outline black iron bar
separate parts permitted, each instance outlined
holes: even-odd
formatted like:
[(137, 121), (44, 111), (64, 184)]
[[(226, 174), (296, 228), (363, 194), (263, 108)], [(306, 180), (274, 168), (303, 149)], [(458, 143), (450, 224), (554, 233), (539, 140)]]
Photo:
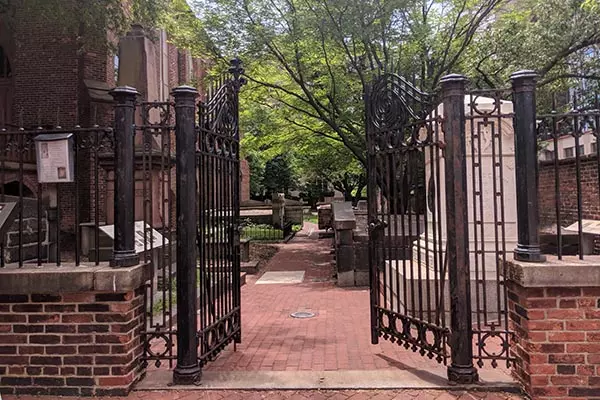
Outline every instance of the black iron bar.
[(575, 156), (577, 199), (577, 210), (578, 232), (578, 253), (579, 259), (583, 259), (583, 210), (582, 197), (581, 174), (581, 162), (580, 139), (582, 127), (580, 127), (580, 120), (577, 114), (578, 108), (576, 93), (573, 98), (573, 108), (574, 112), (573, 123), (573, 130), (571, 133), (574, 138), (575, 144)]
[[(133, 211), (135, 200), (135, 174), (134, 143), (134, 125), (135, 101), (138, 94), (137, 90), (131, 87), (119, 87), (110, 92), (116, 103), (115, 110), (114, 155), (115, 159), (114, 184), (114, 252), (110, 265), (114, 267), (125, 267), (139, 264), (139, 257), (135, 251), (135, 215)], [(95, 205), (95, 240), (96, 264), (99, 263), (99, 217), (98, 152), (98, 134), (96, 134), (95, 153)]]
[(478, 373), (473, 364), (472, 332), (470, 294), (469, 261), (469, 233), (468, 224), (466, 166), (465, 147), (465, 117), (464, 102), (466, 78), (460, 75), (447, 75), (441, 80), (444, 109), (444, 128), (446, 145), (445, 172), (447, 231), (447, 241), (446, 245), (450, 282), (451, 322), (451, 364), (448, 368), (448, 377), (450, 381), (460, 383), (473, 383), (478, 381)]
[[(24, 158), (24, 139), (25, 135), (19, 135), (18, 144), (19, 170), (19, 195), (18, 208), (19, 206), (18, 223), (19, 230), (18, 235), (18, 249), (19, 259), (18, 261), (19, 267), (23, 267), (23, 217), (24, 219), (23, 210), (23, 196)], [(58, 220), (58, 227), (60, 224), (60, 220)], [(58, 199), (57, 198), (57, 208), (58, 206)]]
[[(75, 234), (75, 262), (76, 266), (80, 266), (81, 256), (81, 238), (80, 236), (82, 232), (80, 224), (80, 201), (79, 197), (80, 189), (80, 163), (79, 159), (80, 135), (78, 134), (73, 137), (74, 148), (75, 194), (75, 224), (74, 228)], [(40, 245), (41, 247), (40, 236), (38, 236), (38, 257), (39, 259)], [(40, 226), (38, 221), (38, 234), (40, 231), (39, 226)], [(40, 211), (41, 207), (39, 207)]]
[[(377, 217), (377, 199), (378, 195), (377, 186), (377, 174), (375, 134), (371, 121), (370, 113), (366, 111), (365, 115), (367, 130), (366, 128), (368, 160), (368, 169), (367, 167), (368, 180), (367, 189), (369, 202), (368, 200), (369, 263), (370, 299), (370, 312), (371, 344), (378, 344), (379, 340), (378, 305), (379, 300), (378, 285), (378, 275), (377, 236), (377, 232), (373, 229), (375, 225)], [(365, 105), (370, 103), (370, 95), (373, 90), (373, 86), (369, 85), (365, 90), (364, 95)]]
[(545, 257), (541, 254), (539, 232), (538, 170), (537, 151), (536, 118), (536, 108), (535, 95), (537, 74), (533, 71), (525, 70), (513, 73), (511, 77), (515, 115), (514, 121), (515, 131), (515, 160), (517, 211), (518, 223), (518, 242), (513, 254), (516, 260), (532, 262), (545, 262)]
[[(559, 161), (558, 146), (559, 132), (557, 128), (558, 123), (557, 119), (554, 115), (550, 118), (552, 123), (551, 132), (554, 149), (553, 171), (554, 175), (555, 203), (556, 226), (557, 240), (557, 247), (558, 260), (562, 259), (563, 246), (561, 208), (560, 206), (561, 202), (561, 197), (559, 173)], [(556, 97), (553, 93), (552, 100), (552, 113), (556, 115)]]
[(196, 233), (196, 224), (189, 221), (196, 221), (196, 171), (195, 146), (196, 142), (195, 127), (195, 100), (198, 95), (197, 89), (187, 86), (181, 86), (173, 90), (173, 95), (175, 99), (176, 123), (176, 179), (177, 246), (177, 363), (173, 373), (173, 383), (178, 384), (192, 384), (200, 378), (201, 372), (197, 357), (198, 340), (197, 335), (196, 268), (197, 256)]
[(56, 189), (56, 265), (61, 267), (61, 237), (60, 233), (61, 227), (61, 184), (58, 183), (55, 185)]

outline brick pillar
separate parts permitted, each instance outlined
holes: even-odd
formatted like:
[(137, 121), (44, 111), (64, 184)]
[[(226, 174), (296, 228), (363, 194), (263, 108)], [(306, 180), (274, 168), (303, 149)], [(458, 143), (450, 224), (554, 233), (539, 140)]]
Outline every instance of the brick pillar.
[(141, 358), (143, 351), (141, 332), (144, 321), (144, 283), (151, 278), (151, 270), (146, 265), (115, 269), (106, 266), (87, 268), (66, 265), (60, 268), (45, 267), (41, 269), (25, 268), (0, 270), (0, 393), (7, 394), (66, 396), (125, 396), (142, 374)]
[(583, 261), (570, 257), (562, 261), (551, 259), (544, 263), (528, 263), (511, 260), (507, 264), (510, 321), (515, 333), (514, 341), (511, 345), (511, 353), (516, 359), (512, 374), (522, 384), (525, 391), (534, 399), (571, 398), (576, 399), (600, 397), (600, 257), (590, 257)]

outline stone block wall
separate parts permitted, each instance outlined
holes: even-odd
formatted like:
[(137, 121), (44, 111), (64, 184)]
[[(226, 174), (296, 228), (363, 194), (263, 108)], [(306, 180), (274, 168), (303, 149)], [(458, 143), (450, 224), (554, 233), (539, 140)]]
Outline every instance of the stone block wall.
[(567, 262), (551, 261), (550, 263), (534, 264), (513, 262), (509, 263), (510, 278), (508, 282), (509, 311), (511, 326), (515, 333), (514, 341), (511, 345), (511, 352), (516, 360), (513, 370), (513, 375), (522, 385), (525, 391), (534, 399), (576, 399), (600, 397), (600, 263), (585, 266), (581, 263), (574, 262), (571, 266)]

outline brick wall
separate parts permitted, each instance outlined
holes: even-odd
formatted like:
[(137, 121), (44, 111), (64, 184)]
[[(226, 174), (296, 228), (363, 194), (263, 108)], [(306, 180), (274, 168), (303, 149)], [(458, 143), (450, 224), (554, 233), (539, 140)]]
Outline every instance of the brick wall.
[[(577, 221), (577, 179), (576, 163), (575, 158), (571, 159), (559, 160), (559, 171), (558, 175), (560, 187), (560, 208), (564, 226)], [(600, 219), (600, 208), (598, 180), (598, 161), (595, 155), (581, 158), (580, 172), (582, 192), (583, 218), (588, 219)], [(539, 179), (540, 219), (543, 225), (550, 225), (556, 223), (555, 186), (556, 177), (554, 162), (540, 162)]]
[(510, 320), (515, 333), (515, 339), (511, 346), (511, 353), (518, 361), (513, 370), (514, 375), (523, 385), (527, 393), (535, 399), (570, 398), (587, 398), (600, 396), (600, 286), (588, 288), (555, 287), (541, 288), (525, 288), (513, 282), (509, 282), (509, 300)]
[(77, 122), (78, 108), (78, 59), (76, 55), (77, 46), (74, 35), (67, 35), (61, 32), (61, 27), (49, 21), (34, 10), (17, 7), (14, 19), (15, 58), (11, 61), (13, 69), (14, 83), (13, 121), (18, 124), (22, 120), (24, 126), (30, 126), (39, 124), (46, 125), (56, 125), (58, 115), (60, 123), (66, 126), (73, 125)]
[(8, 295), (0, 295), (0, 393), (16, 394), (69, 395), (125, 395), (133, 383), (140, 378), (140, 358), (142, 351), (140, 335), (143, 319), (143, 292), (139, 290), (116, 293), (100, 293)]
[[(577, 178), (576, 159), (569, 159), (559, 160), (558, 172), (559, 194), (559, 208), (561, 215), (561, 225), (565, 227), (577, 221), (578, 217)], [(580, 169), (583, 219), (600, 220), (600, 202), (598, 180), (598, 161), (596, 155), (582, 157), (580, 161)], [(541, 162), (539, 172), (540, 223), (542, 227), (551, 227), (556, 225), (556, 206), (555, 185), (557, 176), (555, 169), (554, 162)], [(600, 254), (600, 236), (596, 236), (594, 254)]]

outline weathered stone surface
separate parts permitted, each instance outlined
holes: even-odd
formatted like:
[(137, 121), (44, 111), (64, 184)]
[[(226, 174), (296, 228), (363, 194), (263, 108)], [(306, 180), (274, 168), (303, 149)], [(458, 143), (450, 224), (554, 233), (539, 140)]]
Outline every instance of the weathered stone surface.
[(356, 226), (356, 220), (352, 206), (352, 202), (332, 202), (333, 220), (333, 230), (353, 230)]
[(516, 261), (511, 257), (507, 262), (507, 278), (524, 287), (595, 287), (599, 285), (600, 279), (600, 256), (588, 256), (581, 260), (575, 256), (567, 256), (560, 260), (555, 256), (547, 256), (547, 261), (544, 263), (531, 263)]
[(18, 294), (37, 293), (41, 294), (58, 293), (72, 293), (94, 291), (110, 292), (135, 290), (152, 277), (152, 268), (150, 264), (144, 265), (142, 264), (126, 268), (110, 268), (106, 262), (98, 266), (93, 266), (66, 264), (59, 267), (55, 265), (29, 265), (19, 268), (13, 266), (0, 269), (0, 294)]

